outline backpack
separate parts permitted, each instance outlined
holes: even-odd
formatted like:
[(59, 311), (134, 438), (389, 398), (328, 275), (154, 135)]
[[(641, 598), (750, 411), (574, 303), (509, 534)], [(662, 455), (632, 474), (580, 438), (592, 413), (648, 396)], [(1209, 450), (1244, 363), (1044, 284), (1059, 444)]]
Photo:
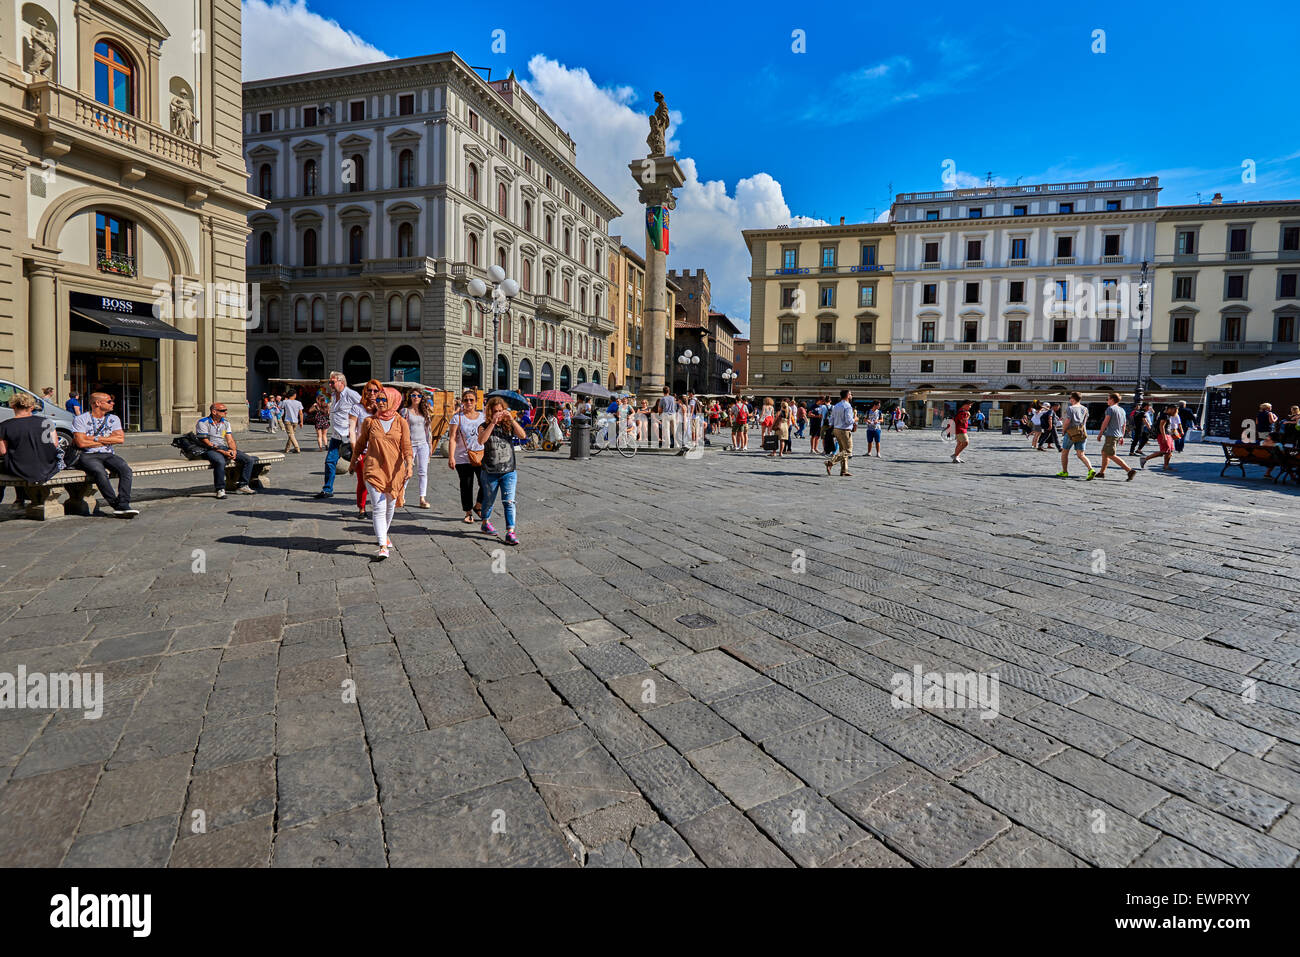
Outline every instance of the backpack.
[(189, 460), (196, 460), (205, 458), (208, 450), (199, 440), (195, 432), (190, 432), (172, 440), (172, 446), (176, 448)]

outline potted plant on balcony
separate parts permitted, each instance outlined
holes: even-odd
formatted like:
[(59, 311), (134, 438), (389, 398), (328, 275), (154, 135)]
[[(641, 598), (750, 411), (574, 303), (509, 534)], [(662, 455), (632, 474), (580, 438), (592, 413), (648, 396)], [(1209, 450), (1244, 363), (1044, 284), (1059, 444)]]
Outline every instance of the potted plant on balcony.
[(107, 255), (101, 254), (98, 258), (98, 269), (101, 271), (134, 278), (136, 274), (135, 262), (130, 257), (115, 255)]

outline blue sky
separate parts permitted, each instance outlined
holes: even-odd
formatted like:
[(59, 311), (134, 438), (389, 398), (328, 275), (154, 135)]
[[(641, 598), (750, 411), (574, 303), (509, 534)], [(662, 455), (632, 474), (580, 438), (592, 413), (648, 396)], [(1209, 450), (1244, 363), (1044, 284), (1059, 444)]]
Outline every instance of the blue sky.
[[(651, 111), (653, 90), (662, 89), (676, 121), (671, 133), (677, 156), (694, 161), (674, 222), (672, 267), (709, 269), (718, 306), (743, 321), (748, 314), (747, 263), (738, 229), (813, 219), (865, 221), (886, 212), (892, 192), (941, 189), (944, 160), (955, 161), (959, 185), (1007, 184), (1155, 174), (1161, 177), (1161, 203), (1190, 203), (1219, 191), (1236, 200), (1300, 198), (1300, 134), (1296, 54), (1300, 3), (1093, 4), (1086, 11), (1040, 3), (871, 5), (709, 4), (670, 8), (613, 3), (586, 7), (505, 3), (432, 6), (410, 0), (376, 0), (368, 4), (330, 0), (277, 0), (278, 12), (255, 0), (245, 4), (245, 76), (322, 68), (343, 59), (410, 56), (453, 49), (470, 63), (503, 75), (512, 68), (579, 143), (579, 165), (627, 211), (631, 180), (625, 169), (644, 135), (635, 118)], [(269, 52), (251, 46), (247, 26), (307, 22), (303, 43)], [(505, 54), (492, 52), (493, 30), (505, 29)], [(1254, 160), (1255, 183), (1243, 182), (1243, 161)], [(1093, 52), (1096, 30), (1104, 30), (1105, 52)], [(793, 52), (799, 29), (807, 52)], [(642, 238), (629, 220), (624, 237)]]

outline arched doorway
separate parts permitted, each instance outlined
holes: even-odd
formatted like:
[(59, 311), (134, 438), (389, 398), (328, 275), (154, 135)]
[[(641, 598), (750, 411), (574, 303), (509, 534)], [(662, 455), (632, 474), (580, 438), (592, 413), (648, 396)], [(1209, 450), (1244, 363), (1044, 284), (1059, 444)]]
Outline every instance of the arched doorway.
[(571, 384), (571, 375), (569, 367), (566, 365), (561, 367), (560, 376), (560, 383), (559, 387), (561, 391), (568, 392)]
[(260, 403), (261, 395), (269, 391), (269, 380), (280, 375), (280, 361), (277, 351), (269, 346), (263, 346), (256, 352), (252, 366), (253, 374), (250, 378), (248, 394), (248, 398), (255, 403)]
[(317, 346), (306, 346), (300, 351), (297, 361), (297, 367), (298, 377), (305, 379), (316, 379), (323, 380), (325, 376), (325, 364), (323, 355)]
[(360, 346), (353, 346), (347, 350), (343, 357), (341, 369), (349, 386), (354, 386), (365, 382), (372, 378), (372, 368), (370, 355), (366, 349)]
[(586, 370), (580, 368), (577, 374), (577, 384), (583, 384), (587, 381)]
[(540, 376), (540, 387), (539, 391), (544, 391), (554, 387), (554, 377), (552, 367), (548, 361), (542, 365)]
[(462, 360), (462, 379), (461, 388), (466, 389), (478, 389), (482, 387), (482, 360), (475, 350), (468, 350)]
[(393, 351), (390, 361), (390, 380), (396, 381), (419, 382), (421, 369), (420, 357), (417, 351), (410, 345), (402, 345)]
[(509, 361), (505, 355), (498, 355), (496, 363), (496, 389), (510, 389), (510, 366)]
[(591, 381), (595, 384), (600, 384), (601, 380), (600, 373), (597, 371), (593, 371)]
[(520, 361), (518, 376), (518, 391), (522, 394), (532, 394), (534, 390), (532, 365), (529, 360), (525, 359)]

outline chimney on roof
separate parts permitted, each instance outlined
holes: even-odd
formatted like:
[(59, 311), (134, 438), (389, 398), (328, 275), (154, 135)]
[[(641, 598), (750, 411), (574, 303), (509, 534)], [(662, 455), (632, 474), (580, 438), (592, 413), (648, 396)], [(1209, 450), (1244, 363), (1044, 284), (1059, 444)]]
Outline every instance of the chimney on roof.
[(845, 217), (841, 215), (839, 224), (842, 225), (840, 226), (845, 225)]
[(1221, 205), (1223, 202), (1223, 198), (1222, 193), (1216, 192), (1212, 198), (1211, 205)]

